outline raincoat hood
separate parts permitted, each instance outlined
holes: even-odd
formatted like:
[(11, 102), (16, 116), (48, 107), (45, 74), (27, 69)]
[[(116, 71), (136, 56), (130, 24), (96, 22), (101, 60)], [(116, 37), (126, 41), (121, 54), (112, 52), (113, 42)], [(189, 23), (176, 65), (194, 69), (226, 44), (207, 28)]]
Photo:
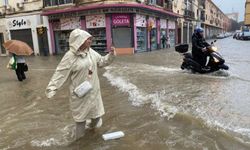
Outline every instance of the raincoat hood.
[(78, 55), (79, 53), (78, 51), (81, 45), (90, 37), (92, 37), (92, 35), (85, 31), (80, 29), (77, 29), (73, 30), (70, 34), (69, 41), (70, 51), (71, 51), (76, 54)]

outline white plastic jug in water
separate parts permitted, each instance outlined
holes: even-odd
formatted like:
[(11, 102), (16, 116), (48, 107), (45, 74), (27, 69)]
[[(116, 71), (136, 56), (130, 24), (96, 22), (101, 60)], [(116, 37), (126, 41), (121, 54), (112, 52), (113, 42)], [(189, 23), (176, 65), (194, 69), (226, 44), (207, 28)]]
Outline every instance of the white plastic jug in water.
[(122, 131), (118, 131), (116, 132), (115, 132), (104, 134), (102, 136), (105, 141), (108, 140), (110, 140), (120, 138), (125, 136), (125, 135)]

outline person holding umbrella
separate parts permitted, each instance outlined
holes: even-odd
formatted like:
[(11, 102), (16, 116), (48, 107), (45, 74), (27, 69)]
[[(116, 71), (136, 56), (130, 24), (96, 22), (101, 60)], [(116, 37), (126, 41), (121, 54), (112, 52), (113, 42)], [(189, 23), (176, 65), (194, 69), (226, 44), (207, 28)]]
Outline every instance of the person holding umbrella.
[(21, 41), (15, 40), (10, 40), (6, 42), (2, 45), (11, 53), (12, 53), (12, 58), (16, 64), (16, 66), (15, 67), (11, 67), (11, 69), (15, 70), (16, 72), (17, 77), (19, 81), (22, 81), (26, 79), (25, 71), (28, 71), (28, 67), (25, 61), (24, 56), (25, 55), (30, 55), (34, 52), (33, 51), (28, 44), (25, 43)]

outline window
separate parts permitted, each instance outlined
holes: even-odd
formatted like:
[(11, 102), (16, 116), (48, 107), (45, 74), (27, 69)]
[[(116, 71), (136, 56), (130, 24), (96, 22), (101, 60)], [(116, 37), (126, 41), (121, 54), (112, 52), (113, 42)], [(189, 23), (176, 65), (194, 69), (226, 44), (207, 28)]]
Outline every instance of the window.
[(4, 5), (8, 5), (8, 0), (2, 0), (4, 1)]
[(44, 0), (44, 6), (46, 7), (50, 6), (61, 5), (71, 3), (73, 3), (73, 0)]
[(149, 0), (149, 3), (155, 5), (156, 4), (156, 0)]

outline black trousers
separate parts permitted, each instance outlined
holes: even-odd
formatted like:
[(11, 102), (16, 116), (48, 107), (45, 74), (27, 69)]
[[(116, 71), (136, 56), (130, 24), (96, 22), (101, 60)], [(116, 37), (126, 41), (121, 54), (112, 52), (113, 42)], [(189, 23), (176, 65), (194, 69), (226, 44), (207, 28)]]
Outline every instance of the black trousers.
[(203, 67), (206, 65), (207, 58), (208, 54), (200, 52), (201, 53), (197, 52), (192, 52), (193, 59), (197, 62)]
[(19, 81), (25, 80), (26, 78), (24, 71), (24, 63), (17, 63), (17, 65), (16, 74)]

